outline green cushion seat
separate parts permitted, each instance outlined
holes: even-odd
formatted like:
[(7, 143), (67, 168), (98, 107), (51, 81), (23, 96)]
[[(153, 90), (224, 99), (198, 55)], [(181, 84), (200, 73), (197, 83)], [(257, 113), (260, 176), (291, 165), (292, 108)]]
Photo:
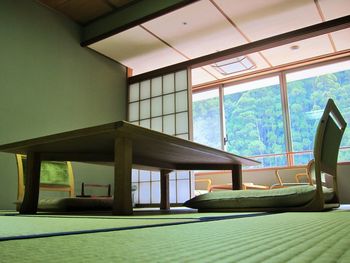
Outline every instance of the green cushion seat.
[[(237, 190), (217, 191), (197, 196), (184, 203), (186, 207), (198, 209), (227, 209), (262, 208), (296, 207), (304, 205), (311, 201), (314, 197), (316, 193), (316, 186), (304, 185), (302, 186), (298, 186), (265, 190)], [(330, 201), (333, 197), (333, 190), (325, 187), (323, 190), (325, 198), (325, 202)]]

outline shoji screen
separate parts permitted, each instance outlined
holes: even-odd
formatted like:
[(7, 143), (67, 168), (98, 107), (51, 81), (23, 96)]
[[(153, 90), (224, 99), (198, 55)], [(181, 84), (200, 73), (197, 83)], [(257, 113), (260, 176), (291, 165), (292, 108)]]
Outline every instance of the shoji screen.
[[(189, 107), (190, 103), (188, 74), (187, 70), (184, 70), (168, 74), (129, 85), (128, 108), (128, 120), (132, 123), (171, 135), (185, 139), (189, 139)], [(140, 170), (133, 170), (132, 182), (139, 187), (135, 195), (135, 202), (141, 204), (160, 204), (160, 173)], [(170, 203), (182, 203), (190, 198), (193, 187), (191, 184), (191, 174), (187, 171), (179, 171), (170, 173)]]

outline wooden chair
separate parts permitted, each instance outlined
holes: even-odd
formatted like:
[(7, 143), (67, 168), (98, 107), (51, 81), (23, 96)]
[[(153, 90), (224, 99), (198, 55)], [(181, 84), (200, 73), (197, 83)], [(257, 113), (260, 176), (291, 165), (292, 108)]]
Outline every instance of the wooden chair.
[(210, 190), (212, 186), (212, 180), (210, 179), (195, 179), (195, 183), (197, 184), (198, 183), (204, 183), (206, 185), (205, 189), (197, 189), (197, 187), (195, 187), (196, 190), (194, 192), (195, 196), (203, 194), (210, 192)]
[[(253, 183), (247, 182), (249, 183), (243, 183), (242, 186), (242, 190), (254, 189), (259, 190), (266, 190), (270, 188), (269, 186), (259, 185), (257, 185)], [(232, 184), (221, 184), (219, 185), (212, 185), (209, 192), (211, 192), (215, 190), (232, 190)]]
[[(309, 161), (306, 168), (306, 173), (295, 174), (297, 184), (303, 184), (298, 180), (303, 176), (307, 177), (308, 184), (312, 185), (316, 185), (316, 194), (313, 202), (309, 204), (310, 209), (315, 210), (320, 210), (339, 207), (339, 196), (337, 182), (337, 162), (341, 141), (347, 125), (339, 110), (332, 99), (329, 99), (323, 114), (319, 122), (315, 137), (314, 146), (314, 159)], [(325, 202), (325, 198), (324, 191), (329, 189), (327, 188), (332, 187), (332, 191), (333, 195), (332, 199)], [(279, 177), (279, 181), (281, 185), (285, 186), (281, 180)]]
[[(65, 192), (71, 197), (75, 197), (74, 182), (74, 178), (73, 173), (72, 166), (70, 162), (49, 162), (43, 161), (41, 166), (40, 185), (40, 190), (49, 191), (54, 191)], [(23, 199), (24, 195), (25, 183), (26, 156), (17, 154), (16, 157), (18, 173), (18, 180), (17, 203), (17, 210)]]
[[(294, 167), (275, 170), (275, 175), (277, 180), (276, 184), (271, 185), (270, 189), (279, 188), (293, 186), (303, 185), (307, 184), (311, 185), (315, 185), (311, 177), (311, 170), (314, 165), (314, 159), (313, 159), (311, 160), (310, 160), (305, 168), (294, 168)], [(294, 175), (295, 182), (284, 182), (283, 178), (284, 176), (281, 171), (294, 171), (296, 170), (304, 170), (303, 172), (299, 172)], [(302, 178), (305, 177), (305, 181), (301, 181), (301, 177)]]

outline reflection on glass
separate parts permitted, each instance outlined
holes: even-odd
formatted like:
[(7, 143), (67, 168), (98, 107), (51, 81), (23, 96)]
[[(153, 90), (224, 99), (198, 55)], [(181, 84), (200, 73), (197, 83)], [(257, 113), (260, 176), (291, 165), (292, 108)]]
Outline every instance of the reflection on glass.
[[(227, 150), (234, 153), (245, 156), (257, 156), (267, 154), (279, 154), (286, 153), (281, 100), (279, 80), (277, 76), (258, 80), (235, 85), (229, 86), (224, 89), (224, 106), (226, 133), (228, 137)], [(277, 158), (263, 158), (263, 167), (270, 167), (286, 165), (286, 156), (283, 155)]]
[[(314, 142), (314, 138), (319, 120), (322, 114), (327, 101), (330, 97), (334, 100), (348, 124), (350, 121), (350, 61), (337, 63), (291, 73), (286, 75), (287, 83), (288, 97), (290, 120), (292, 143), (293, 151), (302, 151), (313, 150)], [(294, 164), (305, 164), (314, 156), (311, 154), (305, 154), (303, 155), (296, 155), (294, 158)], [(341, 145), (342, 146), (350, 146), (350, 130), (346, 128)], [(341, 150), (339, 156), (339, 160), (350, 160), (350, 150)]]
[(218, 89), (208, 91), (195, 93), (193, 95), (193, 104), (192, 108), (193, 116), (193, 137), (194, 141), (203, 144), (213, 147), (217, 148), (221, 148), (221, 141), (220, 114), (219, 97), (219, 93)]

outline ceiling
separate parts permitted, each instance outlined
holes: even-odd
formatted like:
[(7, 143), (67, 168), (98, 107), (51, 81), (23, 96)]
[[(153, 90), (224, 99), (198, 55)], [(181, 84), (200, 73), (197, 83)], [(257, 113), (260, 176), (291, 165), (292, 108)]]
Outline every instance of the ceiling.
[[(350, 11), (350, 0), (253, 0), (249, 1), (235, 0), (202, 0), (188, 5), (180, 9), (146, 22), (88, 46), (94, 50), (119, 62), (133, 70), (133, 75), (136, 75), (191, 59), (238, 46), (326, 21), (349, 15)], [(254, 72), (325, 55), (343, 53), (350, 50), (350, 28), (331, 33), (246, 55), (254, 65), (252, 69), (227, 75), (223, 75), (210, 65), (200, 67), (192, 70), (192, 79), (193, 85), (225, 79), (249, 72)], [(119, 2), (125, 5), (132, 4), (133, 1), (123, 1), (102, 0), (98, 1), (89, 1), (102, 4)], [(55, 1), (43, 0), (40, 2), (50, 2), (54, 3), (63, 2), (69, 3), (78, 0)]]
[(38, 0), (38, 2), (65, 15), (76, 22), (81, 25), (85, 25), (92, 21), (105, 15), (109, 14), (138, 1), (138, 0), (83, 0)]

